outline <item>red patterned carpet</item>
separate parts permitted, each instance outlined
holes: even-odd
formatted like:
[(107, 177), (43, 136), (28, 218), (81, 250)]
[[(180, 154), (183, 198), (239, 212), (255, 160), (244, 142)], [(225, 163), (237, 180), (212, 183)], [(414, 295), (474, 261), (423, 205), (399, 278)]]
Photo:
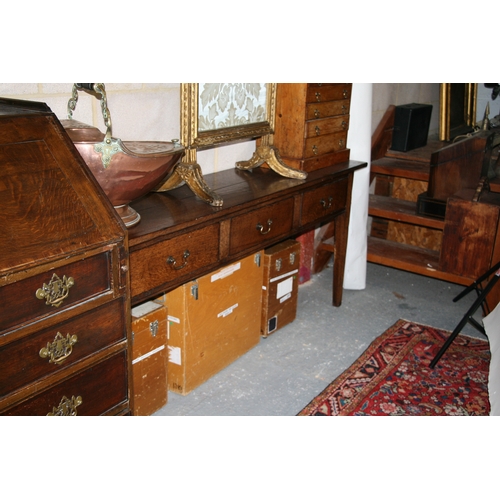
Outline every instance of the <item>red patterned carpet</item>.
[(407, 415), (411, 416), (428, 415), (488, 415), (490, 410), (488, 395), (488, 376), (490, 357), (489, 344), (486, 340), (478, 339), (460, 334), (453, 342), (434, 369), (429, 368), (430, 362), (451, 332), (399, 319), (395, 324), (374, 341), (353, 365), (335, 380), (297, 415), (302, 416)]

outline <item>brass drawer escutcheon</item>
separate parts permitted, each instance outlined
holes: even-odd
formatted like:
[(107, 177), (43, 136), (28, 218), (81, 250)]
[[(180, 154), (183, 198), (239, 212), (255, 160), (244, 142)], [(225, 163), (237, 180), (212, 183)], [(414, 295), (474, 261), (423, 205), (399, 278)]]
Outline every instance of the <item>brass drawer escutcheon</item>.
[(41, 348), (38, 355), (42, 358), (49, 358), (49, 363), (60, 364), (71, 355), (73, 346), (77, 343), (77, 335), (70, 335), (69, 332), (65, 338), (59, 331), (52, 342), (47, 343), (47, 347)]
[(189, 250), (185, 250), (183, 254), (183, 262), (181, 265), (177, 266), (176, 260), (173, 256), (169, 256), (167, 259), (167, 264), (169, 264), (173, 269), (177, 271), (182, 269), (187, 265), (190, 254)]
[(260, 223), (257, 224), (256, 228), (262, 235), (267, 234), (271, 231), (272, 219), (268, 219), (267, 224), (267, 230), (264, 230), (264, 226)]
[(318, 149), (317, 145), (313, 145), (312, 148), (313, 154), (316, 155), (318, 154)]
[(36, 297), (41, 300), (45, 299), (47, 305), (51, 305), (58, 308), (69, 295), (69, 290), (75, 283), (72, 277), (67, 278), (64, 274), (62, 279), (60, 278), (54, 273), (48, 284), (43, 284), (36, 292)]
[(52, 412), (47, 413), (47, 416), (76, 416), (77, 412), (76, 408), (83, 403), (81, 396), (72, 396), (70, 399), (65, 396), (64, 395), (57, 407), (53, 407)]
[(315, 128), (315, 132), (317, 136), (319, 136), (321, 131), (319, 126), (316, 126)]

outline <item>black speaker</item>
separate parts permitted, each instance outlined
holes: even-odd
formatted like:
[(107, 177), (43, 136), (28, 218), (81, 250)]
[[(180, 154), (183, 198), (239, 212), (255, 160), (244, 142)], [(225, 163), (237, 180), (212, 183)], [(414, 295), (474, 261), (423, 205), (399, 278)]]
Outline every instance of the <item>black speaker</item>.
[(395, 107), (395, 114), (393, 136), (391, 149), (404, 152), (425, 146), (427, 141), (432, 110), (432, 105), (412, 103), (413, 104), (400, 105)]

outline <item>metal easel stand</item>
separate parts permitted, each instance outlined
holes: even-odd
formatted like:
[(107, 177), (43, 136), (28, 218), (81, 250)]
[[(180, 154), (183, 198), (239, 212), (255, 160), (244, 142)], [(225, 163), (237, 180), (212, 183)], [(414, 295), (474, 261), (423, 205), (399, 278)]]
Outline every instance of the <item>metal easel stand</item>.
[[(487, 307), (485, 301), (488, 294), (500, 277), (500, 261), (497, 264), (476, 280), (452, 300), (456, 302), (473, 290), (476, 290), (478, 296), (476, 300), (456, 327), (450, 336), (441, 348), (430, 364), (430, 368), (434, 368), (439, 360), (451, 344), (467, 323), (472, 324), (481, 334), (486, 335), (485, 328), (472, 317), (480, 306), (486, 314)], [(483, 289), (482, 282), (489, 278), (493, 273), (494, 275)]]

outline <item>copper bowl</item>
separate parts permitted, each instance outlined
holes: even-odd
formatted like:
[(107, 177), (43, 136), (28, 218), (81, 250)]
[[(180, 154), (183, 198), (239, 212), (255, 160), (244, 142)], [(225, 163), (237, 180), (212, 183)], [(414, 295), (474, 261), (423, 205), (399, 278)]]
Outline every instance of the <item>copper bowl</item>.
[(110, 144), (106, 144), (106, 136), (99, 129), (72, 119), (60, 120), (67, 133), (91, 171), (127, 227), (132, 227), (140, 221), (140, 215), (128, 204), (151, 191), (169, 176), (184, 154), (184, 148), (173, 142), (122, 141), (113, 137)]

